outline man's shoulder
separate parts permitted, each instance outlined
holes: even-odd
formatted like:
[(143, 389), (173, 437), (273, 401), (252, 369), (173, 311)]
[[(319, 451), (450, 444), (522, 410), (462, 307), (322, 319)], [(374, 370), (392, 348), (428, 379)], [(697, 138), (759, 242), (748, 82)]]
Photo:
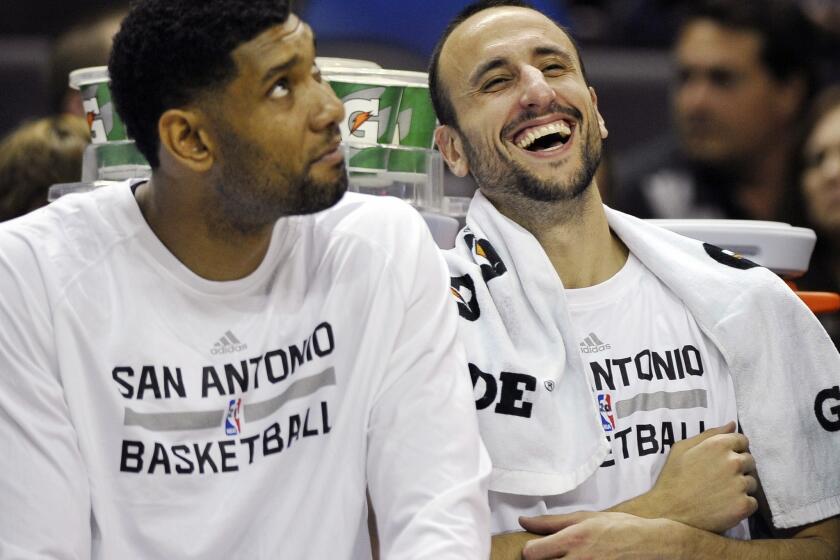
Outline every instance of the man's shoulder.
[(118, 216), (110, 214), (110, 207), (116, 205), (120, 193), (108, 190), (118, 186), (108, 186), (97, 192), (66, 196), (49, 205), (12, 220), (0, 224), (0, 253), (5, 264), (12, 270), (32, 264), (44, 275), (49, 270), (58, 275), (66, 275), (90, 262), (98, 259), (120, 237)]
[(317, 214), (315, 219), (316, 227), (321, 234), (336, 238), (352, 239), (365, 244), (374, 245), (388, 249), (396, 249), (422, 237), (431, 239), (428, 229), (419, 213), (407, 203), (397, 198), (386, 196), (374, 196), (348, 192), (335, 206)]

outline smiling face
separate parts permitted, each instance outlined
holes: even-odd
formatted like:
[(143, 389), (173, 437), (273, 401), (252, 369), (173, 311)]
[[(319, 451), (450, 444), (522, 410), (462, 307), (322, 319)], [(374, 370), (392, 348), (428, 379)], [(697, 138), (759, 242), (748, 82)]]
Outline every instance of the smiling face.
[(454, 173), (461, 175), (472, 173), (481, 189), (490, 199), (523, 197), (539, 201), (558, 201), (576, 198), (589, 187), (600, 159), (602, 139), (608, 135), (597, 109), (594, 92), (586, 84), (574, 45), (564, 31), (537, 11), (518, 7), (503, 7), (484, 10), (465, 20), (447, 39), (440, 56), (440, 83), (451, 101), (457, 118), (457, 127), (440, 127), (436, 140)]
[(221, 90), (208, 97), (206, 103), (217, 148), (217, 167), (212, 180), (222, 214), (238, 231), (247, 232), (271, 223), (281, 216), (315, 212), (333, 205), (343, 195), (347, 183), (338, 125), (343, 117), (343, 107), (314, 65), (314, 45), (311, 29), (294, 15), (283, 24), (272, 27), (235, 49), (231, 56), (237, 68), (237, 76)]
[(804, 151), (804, 169), (802, 179), (802, 188), (808, 212), (815, 225), (820, 229), (836, 238), (840, 235), (840, 102), (834, 108), (823, 116), (807, 140)]

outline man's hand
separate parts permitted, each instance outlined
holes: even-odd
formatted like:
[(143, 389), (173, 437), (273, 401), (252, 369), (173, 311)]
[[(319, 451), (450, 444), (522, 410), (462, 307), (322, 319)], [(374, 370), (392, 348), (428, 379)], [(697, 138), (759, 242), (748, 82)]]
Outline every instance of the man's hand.
[(631, 558), (639, 560), (669, 558), (677, 551), (668, 548), (668, 536), (672, 525), (679, 528), (676, 523), (663, 519), (645, 519), (627, 514), (608, 512), (578, 512), (571, 514), (520, 518), (520, 524), (528, 531), (549, 536), (529, 541), (523, 549), (522, 558), (526, 560), (538, 560), (559, 558), (570, 559), (594, 559), (605, 560)]
[(708, 430), (697, 436), (678, 442), (673, 446), (654, 486), (650, 491), (634, 499), (614, 507), (609, 511), (629, 513), (646, 518), (666, 518), (707, 531), (721, 533), (731, 528), (756, 511), (759, 502), (751, 495), (756, 492), (758, 485), (755, 475), (755, 461), (748, 451), (748, 441), (745, 435), (734, 433), (735, 423), (731, 422), (723, 426)]

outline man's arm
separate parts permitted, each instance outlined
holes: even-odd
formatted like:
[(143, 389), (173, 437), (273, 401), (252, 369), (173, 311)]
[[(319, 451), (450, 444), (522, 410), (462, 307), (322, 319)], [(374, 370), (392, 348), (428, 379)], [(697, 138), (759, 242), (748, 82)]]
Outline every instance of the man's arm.
[(540, 560), (554, 558), (592, 557), (606, 560), (625, 557), (629, 554), (634, 558), (661, 558), (695, 560), (719, 560), (726, 559), (749, 560), (837, 560), (840, 556), (840, 518), (832, 518), (794, 530), (787, 539), (744, 541), (728, 538), (666, 519), (645, 519), (626, 514), (607, 512), (582, 513), (521, 519), (522, 525), (532, 531), (550, 535), (541, 539), (532, 540), (525, 545), (522, 556), (526, 560)]
[(0, 455), (0, 556), (18, 558), (90, 559), (91, 533), (90, 523), (91, 511), (88, 481), (62, 385), (58, 377), (51, 317), (39, 268), (26, 244), (4, 231), (0, 235), (0, 391), (0, 439), (3, 443)]
[(486, 489), (490, 468), (489, 458), (481, 443), (466, 360), (457, 337), (458, 315), (449, 291), (449, 277), (445, 265), (420, 217), (408, 209), (400, 209), (407, 213), (401, 227), (401, 253), (394, 264), (395, 284), (402, 292), (400, 305), (394, 302), (395, 312), (404, 313), (394, 347), (387, 350), (387, 378), (376, 397), (370, 421), (368, 441), (368, 483), (377, 521), (381, 558), (438, 558), (442, 559), (485, 558), (489, 555), (489, 510)]
[[(736, 425), (732, 422), (724, 426), (708, 430), (696, 436), (676, 443), (672, 448), (654, 487), (646, 493), (617, 505), (607, 510), (653, 519), (666, 518), (700, 529), (715, 532), (722, 532), (733, 527), (755, 511), (758, 503), (753, 496), (757, 483), (753, 474), (755, 467), (753, 457), (746, 451), (748, 442), (744, 435), (733, 433)], [(526, 542), (538, 537), (526, 531), (493, 536), (493, 560), (518, 559)]]
[(653, 488), (644, 494), (608, 509), (607, 511), (627, 513), (646, 518), (665, 518), (714, 533), (723, 533), (754, 513), (758, 507), (758, 501), (754, 496), (758, 488), (753, 457), (748, 451), (748, 440), (744, 435), (736, 433), (734, 421), (724, 426), (708, 430), (694, 437), (678, 442), (673, 446)]
[(491, 560), (521, 560), (523, 548), (531, 540), (543, 537), (537, 534), (523, 531), (518, 531), (494, 535), (491, 541)]

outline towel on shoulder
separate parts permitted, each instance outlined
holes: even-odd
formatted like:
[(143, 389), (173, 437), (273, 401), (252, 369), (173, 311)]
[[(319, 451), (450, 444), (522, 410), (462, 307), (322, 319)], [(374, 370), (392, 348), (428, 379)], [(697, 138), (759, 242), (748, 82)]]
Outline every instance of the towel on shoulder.
[[(748, 437), (775, 525), (782, 528), (799, 526), (840, 514), (840, 357), (816, 317), (774, 273), (704, 243), (674, 233), (605, 207), (609, 225), (634, 255), (682, 300), (704, 332), (720, 351), (732, 375), (741, 426)], [(562, 282), (538, 241), (526, 230), (498, 212), (480, 192), (475, 193), (467, 218), (467, 227), (459, 233), (455, 248), (445, 253), (461, 318), (460, 328), (472, 377), (482, 435), (494, 464), (490, 490), (527, 495), (553, 495), (569, 491), (588, 478), (602, 462), (609, 449), (585, 374), (566, 303)]]

